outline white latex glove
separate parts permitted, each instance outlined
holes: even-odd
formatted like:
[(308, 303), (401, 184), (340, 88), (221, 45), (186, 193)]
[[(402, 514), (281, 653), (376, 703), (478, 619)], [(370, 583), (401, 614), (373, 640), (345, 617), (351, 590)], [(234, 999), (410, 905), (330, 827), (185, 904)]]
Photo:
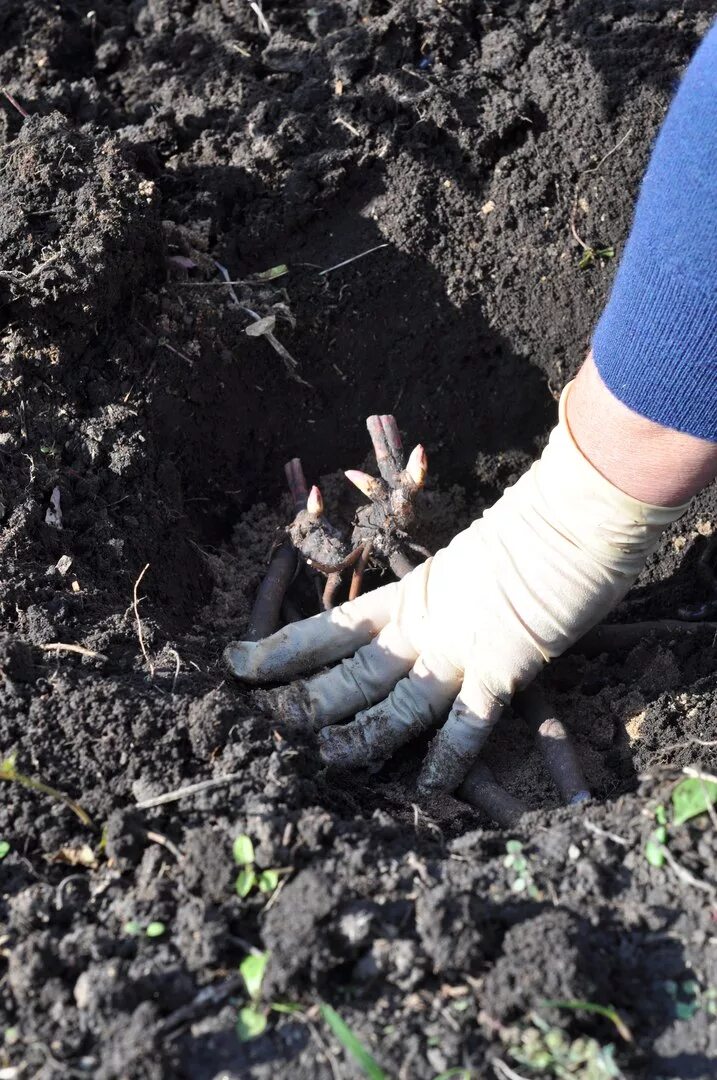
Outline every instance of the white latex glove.
[[(568, 386), (561, 397), (559, 421), (541, 458), (484, 515), (437, 554), (401, 580), (303, 622), (291, 624), (261, 642), (233, 642), (224, 652), (229, 671), (246, 683), (285, 682), (346, 657), (341, 664), (298, 684), (272, 692), (275, 710), (321, 730), (321, 754), (325, 762), (350, 766), (380, 761), (449, 714), (429, 750), (418, 784), (421, 791), (453, 790), (461, 783), (501, 712), (514, 693), (531, 682), (545, 661), (558, 656), (605, 616), (633, 584), (666, 524), (678, 518), (687, 507), (655, 507), (627, 496), (596, 471), (574, 443), (565, 417)], [(328, 727), (354, 715), (352, 723)]]

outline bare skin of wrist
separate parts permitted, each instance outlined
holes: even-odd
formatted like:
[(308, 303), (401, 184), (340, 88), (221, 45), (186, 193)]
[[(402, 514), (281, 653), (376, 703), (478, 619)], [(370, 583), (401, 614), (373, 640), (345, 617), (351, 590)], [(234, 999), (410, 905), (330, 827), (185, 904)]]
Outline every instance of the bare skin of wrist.
[(623, 492), (643, 502), (661, 506), (682, 505), (717, 476), (717, 443), (697, 438), (660, 425), (639, 415), (620, 402), (604, 385), (590, 352), (574, 383), (567, 404), (567, 418), (573, 438), (584, 455), (598, 471)]

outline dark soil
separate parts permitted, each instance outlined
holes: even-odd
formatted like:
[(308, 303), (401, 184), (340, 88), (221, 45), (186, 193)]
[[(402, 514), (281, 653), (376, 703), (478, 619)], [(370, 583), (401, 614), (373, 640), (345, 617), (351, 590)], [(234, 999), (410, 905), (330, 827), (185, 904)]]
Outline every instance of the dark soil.
[[(508, 835), (456, 800), (418, 808), (412, 792), (421, 748), (376, 774), (328, 775), (310, 748), (267, 722), (243, 692), (225, 683), (218, 656), (226, 640), (240, 635), (275, 532), (290, 516), (280, 466), (297, 453), (339, 519), (356, 504), (335, 471), (360, 465), (367, 452), (366, 415), (394, 411), (410, 446), (422, 440), (432, 461), (425, 537), (436, 547), (477, 514), (537, 453), (555, 416), (555, 395), (580, 362), (615, 270), (609, 259), (580, 272), (570, 219), (588, 245), (622, 247), (651, 142), (679, 75), (709, 21), (712, 3), (435, 0), (266, 0), (270, 41), (245, 0), (0, 0), (0, 81), (31, 115), (0, 106), (2, 399), (0, 446), (0, 752), (16, 752), (17, 768), (77, 799), (96, 825), (87, 829), (64, 803), (11, 782), (3, 784), (0, 835), (11, 847), (0, 863), (0, 1068), (4, 1077), (190, 1078), (358, 1076), (315, 1011), (320, 1000), (335, 1006), (394, 1079), (426, 1080), (459, 1065), (473, 1078), (527, 1071), (509, 1052), (535, 1011), (563, 1032), (613, 1044), (624, 1077), (713, 1077), (717, 1035), (708, 992), (717, 986), (715, 915), (717, 840), (705, 817), (681, 829), (670, 845), (688, 878), (648, 865), (642, 848), (681, 765), (710, 762), (717, 729), (713, 635), (639, 646), (625, 656), (559, 660), (547, 680), (575, 740), (596, 801), (562, 810), (520, 720), (507, 717), (486, 756), (497, 777), (534, 810)], [(717, 523), (714, 489), (671, 531), (617, 618), (665, 618), (711, 599), (697, 563)], [(245, 996), (232, 978), (249, 945), (271, 951), (264, 999), (303, 1005), (304, 1013), (273, 1014), (264, 1037), (241, 1044), (234, 1025)], [(244, 831), (254, 839), (258, 866), (289, 868), (275, 896), (235, 896), (231, 841)], [(276, 335), (297, 360), (300, 384), (264, 338), (247, 337), (245, 308), (277, 316)], [(635, 1037), (627, 1043), (604, 1017), (540, 1006), (546, 997), (614, 1004)], [(148, 811), (135, 804), (188, 783), (234, 775), (224, 786)], [(505, 860), (507, 839), (522, 839), (531, 877), (521, 892)], [(239, 282), (283, 262), (291, 272), (269, 283), (236, 285), (237, 305), (212, 260)], [(128, 934), (126, 922), (166, 924), (159, 938)], [(132, 603), (134, 584), (148, 563), (139, 591), (144, 658)], [(380, 243), (387, 246), (327, 275), (317, 273)], [(59, 490), (62, 529), (45, 520), (54, 489)], [(80, 644), (99, 657), (43, 648), (57, 642)]]

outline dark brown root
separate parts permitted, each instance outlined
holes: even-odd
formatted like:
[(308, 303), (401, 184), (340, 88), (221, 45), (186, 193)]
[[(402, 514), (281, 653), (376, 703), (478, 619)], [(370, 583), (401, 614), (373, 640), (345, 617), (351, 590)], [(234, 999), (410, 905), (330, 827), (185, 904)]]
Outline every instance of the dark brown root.
[(399, 551), (393, 551), (389, 557), (389, 564), (391, 569), (397, 578), (401, 579), (406, 576), (415, 568), (415, 564), (403, 553)]
[(480, 809), (496, 823), (505, 828), (513, 827), (527, 810), (526, 806), (500, 786), (488, 766), (479, 760), (471, 769), (458, 791), (458, 796), (470, 804)]
[(571, 648), (570, 652), (594, 658), (604, 652), (627, 652), (647, 639), (667, 642), (687, 635), (700, 633), (717, 635), (717, 622), (696, 622), (668, 619), (630, 623), (601, 625), (589, 631)]
[(361, 593), (363, 581), (363, 576), (371, 554), (373, 544), (369, 541), (363, 545), (362, 553), (354, 569), (351, 582), (349, 594), (349, 601), (357, 598)]
[(341, 583), (341, 573), (331, 573), (327, 576), (321, 599), (322, 607), (325, 611), (331, 610), (336, 604), (336, 599)]
[(285, 596), (281, 606), (281, 615), (283, 622), (288, 623), (303, 621), (304, 616), (295, 602), (294, 602), (289, 595)]
[(315, 559), (307, 560), (308, 564), (313, 568), (327, 575), (336, 574), (340, 574), (346, 570), (355, 566), (359, 561), (362, 555), (363, 549), (363, 544), (354, 550), (344, 559), (334, 564), (325, 564)]
[(535, 737), (548, 771), (564, 802), (571, 804), (587, 800), (590, 795), (576, 752), (567, 731), (562, 723), (555, 715), (555, 711), (540, 686), (534, 684), (516, 696), (514, 704), (525, 720)]
[(296, 571), (297, 556), (289, 540), (284, 540), (274, 551), (266, 574), (258, 589), (247, 628), (244, 635), (244, 640), (257, 641), (274, 633), (281, 626), (281, 610), (287, 591)]

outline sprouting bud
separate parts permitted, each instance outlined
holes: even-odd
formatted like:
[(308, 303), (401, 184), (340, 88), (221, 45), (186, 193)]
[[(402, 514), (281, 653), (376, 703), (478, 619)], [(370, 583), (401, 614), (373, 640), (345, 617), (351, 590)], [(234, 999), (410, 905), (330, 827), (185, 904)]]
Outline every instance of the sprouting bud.
[(355, 470), (346, 470), (345, 475), (349, 481), (353, 484), (365, 495), (370, 499), (376, 494), (377, 482), (373, 477), (361, 471)]
[(319, 488), (315, 485), (313, 485), (308, 495), (306, 507), (309, 514), (316, 516), (323, 514), (324, 508), (323, 499)]
[(414, 448), (409, 457), (406, 467), (406, 472), (413, 483), (418, 487), (422, 487), (424, 484), (428, 465), (426, 451), (420, 443)]

